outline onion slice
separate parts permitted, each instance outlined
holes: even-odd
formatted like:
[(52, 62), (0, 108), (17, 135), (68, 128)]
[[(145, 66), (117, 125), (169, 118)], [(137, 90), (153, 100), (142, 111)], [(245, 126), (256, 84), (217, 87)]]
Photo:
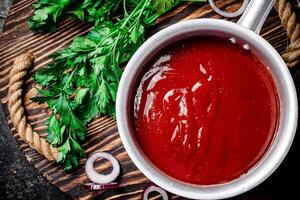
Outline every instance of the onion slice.
[(144, 188), (144, 190), (142, 194), (142, 200), (146, 200), (150, 199), (148, 197), (150, 193), (154, 192), (158, 192), (162, 196), (163, 200), (168, 200), (170, 199), (168, 193), (164, 190), (156, 185), (152, 183), (150, 184)]
[(224, 17), (231, 18), (237, 17), (241, 15), (246, 9), (249, 3), (249, 0), (244, 0), (243, 3), (240, 8), (236, 11), (232, 13), (226, 12), (222, 10), (217, 7), (214, 0), (209, 0), (209, 3), (213, 10), (220, 15)]
[(94, 191), (97, 190), (103, 190), (114, 189), (119, 187), (118, 183), (114, 183), (102, 184), (103, 185), (92, 183), (87, 183), (83, 185), (82, 188), (82, 189)]
[[(120, 172), (120, 167), (119, 163), (116, 158), (109, 154), (105, 152), (100, 152), (102, 153), (96, 153), (89, 157), (85, 165), (85, 170), (88, 177), (92, 182), (99, 184), (107, 184), (113, 182), (118, 176)], [(111, 162), (113, 168), (110, 174), (106, 175), (101, 174), (97, 172), (96, 171), (94, 167), (94, 162), (95, 162), (97, 158), (103, 158)]]

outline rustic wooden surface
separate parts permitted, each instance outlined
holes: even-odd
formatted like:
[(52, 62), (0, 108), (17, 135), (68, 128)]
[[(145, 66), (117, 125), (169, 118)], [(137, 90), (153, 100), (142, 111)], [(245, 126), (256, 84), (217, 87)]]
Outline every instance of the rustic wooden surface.
[[(50, 62), (48, 55), (64, 47), (76, 36), (85, 34), (92, 28), (89, 24), (68, 20), (61, 22), (60, 27), (57, 32), (50, 34), (42, 34), (29, 31), (26, 22), (33, 12), (31, 5), (35, 0), (15, 0), (7, 18), (0, 45), (0, 97), (9, 126), (13, 135), (17, 141), (29, 162), (52, 183), (75, 199), (139, 199), (143, 188), (149, 181), (132, 163), (123, 147), (119, 137), (115, 120), (104, 116), (96, 119), (88, 125), (88, 136), (86, 141), (83, 145), (88, 155), (97, 151), (106, 151), (114, 155), (121, 162), (121, 176), (118, 180), (121, 186), (119, 189), (102, 192), (88, 192), (80, 189), (81, 184), (89, 182), (85, 174), (84, 169), (85, 158), (80, 161), (80, 166), (71, 173), (65, 173), (58, 164), (51, 163), (46, 160), (35, 151), (30, 149), (28, 145), (21, 141), (11, 123), (7, 108), (7, 94), (9, 77), (8, 77), (14, 58), (24, 52), (29, 50), (36, 55), (35, 67), (31, 71), (31, 75), (40, 67)], [(153, 27), (147, 34), (150, 35), (167, 26), (182, 20), (207, 17), (212, 18), (222, 18), (213, 12), (207, 4), (183, 4), (174, 11), (158, 20), (158, 24)], [(31, 77), (28, 77), (26, 88), (25, 103), (29, 120), (34, 129), (44, 137), (47, 135), (45, 122), (49, 113), (46, 104), (39, 105), (30, 101), (30, 97), (35, 96), (37, 92), (33, 89), (34, 83)], [(280, 53), (284, 51), (288, 43), (285, 31), (281, 25), (277, 13), (273, 10), (266, 23), (262, 31), (262, 36), (270, 42), (276, 49)], [(238, 0), (219, 0), (219, 5), (224, 9), (232, 11), (237, 9), (239, 6)], [(96, 165), (99, 172), (107, 170), (108, 163), (101, 162), (97, 162)], [(159, 197), (154, 195), (153, 200)], [(179, 198), (174, 195), (173, 198)]]

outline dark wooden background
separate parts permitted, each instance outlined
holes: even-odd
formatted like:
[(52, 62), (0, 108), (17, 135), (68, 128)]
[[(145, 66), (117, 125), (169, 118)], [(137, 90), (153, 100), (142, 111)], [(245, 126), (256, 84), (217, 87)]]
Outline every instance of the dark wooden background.
[[(26, 22), (33, 12), (31, 5), (35, 0), (15, 0), (6, 20), (4, 30), (1, 41), (0, 54), (0, 97), (6, 118), (12, 133), (29, 162), (44, 176), (53, 184), (72, 197), (78, 199), (139, 199), (143, 188), (149, 181), (132, 163), (123, 147), (117, 131), (115, 120), (104, 116), (95, 119), (88, 127), (88, 137), (84, 147), (87, 153), (90, 154), (96, 151), (106, 151), (111, 153), (121, 162), (122, 174), (119, 179), (120, 185), (119, 189), (102, 192), (88, 192), (80, 189), (81, 184), (89, 182), (85, 174), (83, 165), (86, 160), (82, 159), (79, 167), (69, 174), (65, 173), (58, 164), (50, 163), (37, 153), (29, 148), (28, 145), (22, 142), (12, 126), (7, 108), (7, 88), (9, 79), (8, 75), (14, 59), (18, 55), (29, 50), (35, 53), (36, 57), (35, 67), (31, 71), (31, 75), (40, 67), (50, 62), (48, 55), (56, 51), (65, 47), (74, 37), (87, 33), (92, 28), (89, 24), (68, 20), (61, 22), (59, 30), (54, 33), (41, 34), (29, 31)], [(291, 195), (297, 195), (295, 183), (298, 181), (299, 173), (299, 133), (296, 138), (291, 150), (284, 162), (276, 172), (266, 181), (263, 184), (251, 191), (233, 199), (287, 199)], [(161, 29), (172, 24), (182, 20), (207, 17), (212, 18), (222, 18), (213, 12), (207, 4), (188, 4), (182, 5), (167, 15), (158, 20), (157, 25), (153, 26), (148, 32), (149, 36)], [(44, 138), (47, 134), (46, 130), (45, 121), (49, 112), (45, 104), (41, 105), (34, 103), (29, 100), (32, 96), (36, 95), (32, 78), (28, 77), (26, 88), (25, 103), (29, 120), (35, 131), (39, 132)], [(270, 42), (280, 53), (284, 51), (288, 43), (285, 30), (281, 26), (277, 13), (273, 10), (266, 23), (262, 32), (262, 36)], [(235, 10), (239, 7), (240, 1), (236, 0), (218, 0), (219, 6), (223, 9), (231, 11)], [(298, 69), (291, 70), (297, 86), (298, 91), (300, 87), (300, 75)], [(109, 163), (99, 162), (96, 164), (98, 172), (105, 171)], [(173, 199), (178, 199), (181, 197), (173, 196)], [(160, 197), (154, 196), (153, 200)]]

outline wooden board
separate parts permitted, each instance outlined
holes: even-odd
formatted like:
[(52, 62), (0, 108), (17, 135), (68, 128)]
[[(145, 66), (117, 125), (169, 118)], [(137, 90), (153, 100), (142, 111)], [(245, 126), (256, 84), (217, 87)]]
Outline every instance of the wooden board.
[[(88, 136), (86, 141), (83, 146), (88, 155), (97, 151), (106, 151), (112, 154), (120, 161), (122, 170), (121, 171), (122, 175), (119, 179), (120, 187), (119, 189), (102, 192), (88, 192), (80, 189), (81, 184), (89, 182), (85, 174), (84, 167), (85, 159), (80, 160), (80, 166), (71, 173), (65, 173), (58, 164), (49, 162), (32, 149), (20, 139), (12, 125), (7, 108), (8, 77), (14, 58), (19, 55), (27, 51), (33, 52), (37, 58), (34, 66), (29, 75), (33, 75), (36, 70), (51, 61), (48, 57), (48, 55), (58, 50), (63, 48), (76, 36), (85, 34), (92, 29), (89, 24), (70, 20), (65, 20), (61, 23), (57, 32), (50, 34), (43, 34), (31, 32), (28, 28), (26, 22), (33, 12), (31, 5), (36, 0), (15, 0), (10, 10), (5, 26), (1, 41), (0, 56), (0, 97), (9, 126), (13, 135), (17, 141), (29, 162), (44, 176), (53, 184), (72, 197), (76, 199), (139, 199), (143, 188), (149, 181), (135, 166), (128, 156), (122, 145), (118, 132), (115, 120), (105, 116), (96, 119), (87, 126)], [(213, 12), (207, 4), (191, 4), (187, 3), (182, 5), (167, 15), (158, 20), (158, 24), (152, 27), (148, 32), (149, 36), (163, 28), (179, 21), (184, 20), (207, 17), (212, 18), (222, 18)], [(47, 134), (45, 123), (49, 112), (45, 104), (40, 105), (30, 101), (30, 97), (35, 96), (37, 92), (32, 88), (35, 84), (30, 76), (28, 78), (26, 87), (25, 104), (29, 120), (35, 131), (40, 133), (44, 138)], [(281, 53), (284, 51), (288, 43), (285, 31), (281, 25), (277, 13), (273, 10), (266, 23), (262, 31), (262, 36), (266, 39)], [(239, 0), (218, 0), (219, 4), (222, 8), (230, 11), (235, 10), (239, 7)], [(106, 169), (108, 163), (96, 162), (97, 170), (101, 172)], [(157, 199), (158, 195), (152, 198)], [(179, 197), (173, 196), (174, 199)]]

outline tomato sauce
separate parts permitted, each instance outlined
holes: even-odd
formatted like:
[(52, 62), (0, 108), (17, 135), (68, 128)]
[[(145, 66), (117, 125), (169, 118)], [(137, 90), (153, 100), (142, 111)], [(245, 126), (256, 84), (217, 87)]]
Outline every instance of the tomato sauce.
[(149, 63), (138, 87), (134, 102), (134, 110), (135, 134), (139, 144), (145, 154), (151, 161), (156, 166), (167, 174), (182, 181), (195, 184), (206, 185), (222, 183), (233, 180), (246, 173), (252, 167), (257, 164), (267, 151), (276, 133), (279, 116), (279, 100), (273, 79), (264, 66), (250, 51), (246, 51), (237, 45), (232, 44), (227, 40), (211, 37), (198, 37), (181, 41), (166, 48)]

